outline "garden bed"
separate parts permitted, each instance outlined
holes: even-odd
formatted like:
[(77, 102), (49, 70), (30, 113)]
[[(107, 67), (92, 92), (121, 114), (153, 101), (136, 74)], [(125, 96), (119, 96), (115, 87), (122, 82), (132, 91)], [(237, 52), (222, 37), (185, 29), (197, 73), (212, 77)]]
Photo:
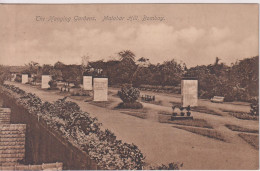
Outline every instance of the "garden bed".
[(253, 133), (259, 133), (259, 131), (255, 129), (251, 129), (245, 128), (235, 125), (226, 124), (225, 126), (231, 130), (234, 131), (244, 132)]
[(181, 129), (197, 134), (210, 138), (211, 138), (222, 141), (226, 142), (226, 140), (220, 133), (216, 131), (211, 129), (201, 128), (188, 127), (180, 126), (172, 126), (175, 128)]
[(249, 144), (254, 147), (254, 148), (258, 150), (259, 148), (259, 136), (257, 135), (248, 134), (244, 133), (239, 133), (238, 135)]
[(160, 123), (167, 123), (181, 125), (196, 127), (206, 128), (213, 129), (213, 127), (204, 120), (202, 119), (185, 120), (176, 120), (172, 121), (170, 115), (159, 115), (159, 119), (158, 117)]
[(213, 115), (222, 116), (221, 114), (213, 110), (207, 108), (203, 106), (193, 106), (195, 107), (191, 107), (191, 111), (199, 112), (202, 113), (209, 114)]

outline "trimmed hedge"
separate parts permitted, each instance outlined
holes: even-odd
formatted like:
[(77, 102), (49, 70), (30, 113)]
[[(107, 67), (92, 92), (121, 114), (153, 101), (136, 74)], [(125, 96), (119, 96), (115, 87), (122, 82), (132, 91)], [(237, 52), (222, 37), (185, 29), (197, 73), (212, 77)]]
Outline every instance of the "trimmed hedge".
[(27, 93), (19, 88), (12, 85), (3, 84), (4, 87), (19, 95), (18, 102), (24, 106), (30, 113), (38, 115), (38, 117), (44, 119), (49, 126), (58, 131), (61, 132), (64, 137), (69, 137), (73, 142), (77, 144), (85, 151), (86, 151), (93, 160), (96, 161), (97, 165), (104, 169), (108, 169), (112, 170), (119, 169), (129, 169), (134, 170), (143, 168), (145, 158), (141, 152), (136, 145), (132, 144), (124, 143), (123, 144), (121, 140), (117, 140), (115, 135), (111, 131), (107, 129), (104, 131), (100, 129), (101, 123), (98, 123), (96, 118), (91, 117), (88, 113), (82, 111), (79, 106), (75, 103), (70, 101), (66, 101), (66, 98), (60, 99), (52, 103), (48, 102), (44, 102), (38, 97), (34, 94), (30, 93)]

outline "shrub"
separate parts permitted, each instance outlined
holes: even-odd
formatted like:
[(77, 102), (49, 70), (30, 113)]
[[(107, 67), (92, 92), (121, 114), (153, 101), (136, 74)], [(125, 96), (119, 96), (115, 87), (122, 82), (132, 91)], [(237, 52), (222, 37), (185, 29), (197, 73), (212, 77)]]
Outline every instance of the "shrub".
[(250, 108), (251, 106), (250, 113), (251, 115), (255, 116), (259, 116), (259, 98), (257, 97), (258, 98), (253, 98), (251, 101)]
[(57, 82), (54, 80), (50, 80), (48, 83), (50, 87), (50, 89), (57, 89)]
[(137, 100), (140, 95), (140, 91), (136, 88), (135, 88), (128, 84), (126, 84), (122, 86), (121, 91), (118, 91), (118, 95), (124, 103), (133, 103)]

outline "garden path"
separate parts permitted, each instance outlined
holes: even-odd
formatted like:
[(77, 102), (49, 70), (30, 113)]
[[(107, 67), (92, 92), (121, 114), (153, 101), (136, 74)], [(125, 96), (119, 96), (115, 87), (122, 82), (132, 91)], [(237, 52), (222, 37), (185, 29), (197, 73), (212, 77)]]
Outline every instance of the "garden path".
[[(99, 107), (79, 100), (67, 99), (75, 102), (80, 106), (82, 110), (88, 112), (92, 116), (97, 117), (99, 121), (103, 124), (102, 128), (107, 128), (114, 132), (117, 137), (127, 143), (134, 143), (139, 147), (146, 157), (146, 162), (150, 164), (158, 164), (162, 163), (166, 164), (172, 162), (184, 162), (184, 165), (182, 169), (258, 169), (258, 150), (256, 150), (246, 143), (238, 142), (224, 142), (202, 136), (172, 127), (172, 124), (164, 124), (148, 119), (142, 119), (120, 113), (120, 111)], [(244, 127), (258, 127), (258, 122), (254, 121), (242, 121), (229, 116), (217, 116), (196, 112), (192, 112), (193, 116), (204, 119), (212, 123), (215, 127), (219, 127), (223, 132), (224, 136), (230, 136), (230, 131), (222, 127), (219, 123), (233, 123), (240, 124)], [(17, 86), (26, 91), (34, 93), (45, 101), (54, 101), (63, 98), (63, 96), (59, 95), (54, 91), (41, 90), (29, 85), (23, 85), (19, 83), (9, 82), (7, 83)], [(143, 103), (145, 108), (154, 111), (171, 110), (169, 107)], [(117, 97), (110, 95), (109, 100)], [(164, 95), (160, 97), (171, 98)]]

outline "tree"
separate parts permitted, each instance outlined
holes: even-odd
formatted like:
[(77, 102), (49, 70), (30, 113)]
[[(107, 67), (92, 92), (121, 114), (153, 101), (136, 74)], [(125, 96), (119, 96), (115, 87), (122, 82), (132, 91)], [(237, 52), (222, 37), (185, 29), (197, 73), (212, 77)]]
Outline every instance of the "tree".
[(30, 63), (26, 64), (27, 69), (28, 67), (27, 72), (30, 76), (31, 74), (32, 79), (32, 83), (36, 84), (37, 78), (38, 78), (37, 76), (41, 67), (40, 67), (39, 63), (32, 61)]
[(118, 53), (120, 57), (120, 62), (117, 69), (116, 70), (119, 75), (118, 74), (118, 78), (122, 81), (120, 81), (121, 84), (128, 83), (132, 84), (133, 78), (133, 76), (137, 68), (137, 66), (134, 61), (135, 59), (135, 54), (129, 50), (125, 50)]
[(50, 75), (50, 72), (53, 68), (54, 67), (48, 64), (44, 64), (42, 68), (42, 75)]
[(6, 67), (2, 65), (0, 65), (0, 84), (4, 84), (4, 80), (5, 81), (9, 79), (11, 79), (11, 74), (7, 67)]
[(78, 87), (82, 79), (81, 71), (80, 66), (76, 65), (66, 65), (62, 71), (62, 76), (63, 80), (68, 84), (65, 86), (69, 86), (71, 84), (69, 83), (74, 83), (74, 86), (77, 87)]
[(59, 61), (54, 64), (54, 69), (61, 70), (63, 70), (64, 69), (66, 65), (63, 63)]
[(61, 70), (56, 69), (52, 69), (51, 71), (50, 69), (50, 74), (52, 78), (52, 80), (59, 81), (63, 80), (62, 79), (62, 74)]
[(31, 74), (37, 74), (39, 67), (40, 66), (39, 63), (32, 61), (29, 63), (25, 65), (27, 66), (30, 73)]
[(125, 50), (118, 53), (118, 54), (120, 57), (121, 62), (123, 60), (130, 60), (134, 61), (135, 59), (135, 55), (132, 51), (128, 50)]

